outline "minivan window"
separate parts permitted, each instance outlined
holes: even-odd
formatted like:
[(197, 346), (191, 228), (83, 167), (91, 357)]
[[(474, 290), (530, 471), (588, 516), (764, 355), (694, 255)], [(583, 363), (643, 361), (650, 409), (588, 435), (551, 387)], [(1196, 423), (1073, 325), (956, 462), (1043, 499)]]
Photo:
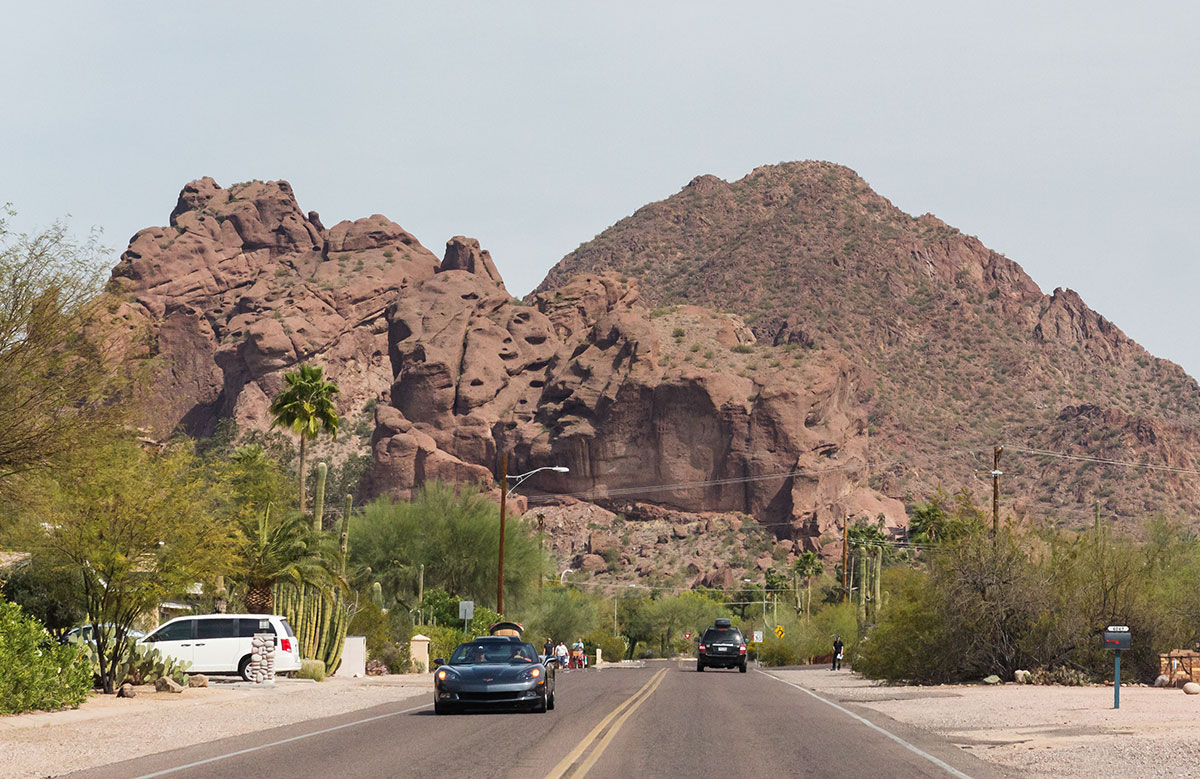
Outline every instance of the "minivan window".
[(197, 619), (196, 639), (224, 638), (233, 637), (238, 635), (236, 620), (232, 618)]
[(295, 634), (292, 628), (286, 619), (280, 619), (281, 622), (284, 628), (286, 635), (289, 637), (295, 638)]
[(245, 638), (249, 638), (259, 633), (267, 633), (274, 634), (275, 631), (271, 624), (270, 620), (266, 618), (240, 618), (238, 635)]
[(167, 625), (155, 632), (152, 638), (155, 641), (186, 640), (193, 638), (193, 625), (195, 620), (188, 619), (172, 623)]

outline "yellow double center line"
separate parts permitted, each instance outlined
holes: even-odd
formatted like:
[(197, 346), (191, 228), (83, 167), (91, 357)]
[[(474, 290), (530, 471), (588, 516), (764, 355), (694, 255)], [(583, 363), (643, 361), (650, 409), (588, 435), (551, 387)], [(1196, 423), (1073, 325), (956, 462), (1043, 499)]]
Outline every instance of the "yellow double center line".
[(588, 773), (611, 742), (624, 723), (632, 714), (660, 685), (667, 672), (665, 668), (655, 673), (648, 682), (629, 698), (620, 704), (593, 728), (578, 745), (551, 770), (545, 779), (560, 779), (565, 776), (580, 757), (603, 732), (604, 734), (591, 752), (572, 775), (572, 779), (580, 779)]

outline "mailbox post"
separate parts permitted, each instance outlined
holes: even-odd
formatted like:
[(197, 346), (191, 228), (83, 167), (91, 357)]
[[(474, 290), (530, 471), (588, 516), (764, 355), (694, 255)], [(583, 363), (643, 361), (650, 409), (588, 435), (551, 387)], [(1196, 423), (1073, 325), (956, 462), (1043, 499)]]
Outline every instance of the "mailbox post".
[(1106, 649), (1115, 650), (1114, 671), (1114, 709), (1119, 709), (1120, 683), (1120, 656), (1123, 649), (1127, 650), (1131, 648), (1131, 634), (1128, 626), (1110, 625), (1104, 630), (1104, 645)]

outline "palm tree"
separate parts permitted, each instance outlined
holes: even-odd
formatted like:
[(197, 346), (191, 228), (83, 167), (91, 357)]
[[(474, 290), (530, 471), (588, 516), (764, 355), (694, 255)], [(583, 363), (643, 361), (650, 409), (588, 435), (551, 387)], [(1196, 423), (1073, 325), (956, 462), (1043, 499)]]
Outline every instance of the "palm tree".
[(302, 513), (306, 510), (305, 477), (306, 444), (309, 439), (315, 439), (323, 428), (329, 431), (336, 441), (338, 429), (338, 417), (332, 398), (340, 391), (335, 383), (324, 381), (323, 370), (320, 366), (301, 364), (296, 371), (286, 373), (284, 378), (288, 386), (275, 397), (269, 409), (274, 418), (271, 427), (285, 426), (300, 436), (299, 459), (300, 509)]
[(301, 514), (289, 513), (273, 522), (269, 503), (265, 510), (242, 527), (242, 539), (237, 576), (245, 587), (244, 601), (248, 613), (272, 613), (274, 606), (273, 586), (283, 580), (297, 584), (323, 584), (331, 582), (335, 578), (329, 570), (326, 556), (319, 551), (320, 535), (312, 532), (309, 524)]
[(806, 551), (797, 558), (794, 564), (794, 570), (797, 575), (805, 579), (806, 583), (806, 602), (805, 609), (806, 619), (811, 617), (811, 587), (812, 579), (823, 574), (823, 564), (816, 552)]

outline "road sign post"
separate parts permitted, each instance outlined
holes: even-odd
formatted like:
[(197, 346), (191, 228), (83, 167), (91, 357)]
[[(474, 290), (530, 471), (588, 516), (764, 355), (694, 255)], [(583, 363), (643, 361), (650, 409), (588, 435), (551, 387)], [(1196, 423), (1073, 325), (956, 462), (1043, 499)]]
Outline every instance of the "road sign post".
[(1128, 626), (1112, 625), (1106, 627), (1103, 636), (1105, 649), (1115, 650), (1114, 669), (1114, 709), (1119, 709), (1120, 703), (1120, 659), (1122, 649), (1131, 649), (1131, 634)]
[(473, 601), (459, 601), (459, 616), (464, 622), (464, 636), (469, 640), (468, 629), (468, 623), (473, 617), (473, 613), (474, 605)]

